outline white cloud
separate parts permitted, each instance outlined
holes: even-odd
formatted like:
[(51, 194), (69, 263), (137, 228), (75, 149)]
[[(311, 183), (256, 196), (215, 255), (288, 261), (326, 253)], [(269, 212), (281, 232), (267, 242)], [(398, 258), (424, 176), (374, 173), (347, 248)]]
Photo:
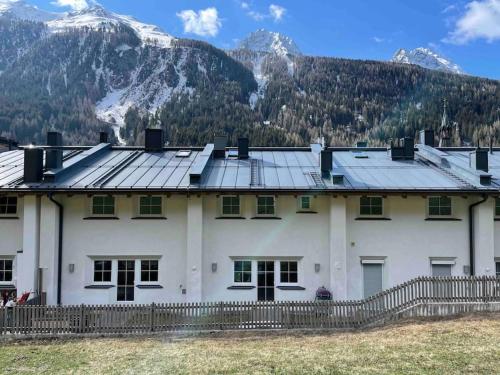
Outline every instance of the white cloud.
[(280, 21), (282, 19), (286, 12), (286, 9), (283, 7), (278, 5), (272, 4), (269, 7), (269, 12), (271, 16), (274, 20), (276, 22)]
[(56, 6), (63, 7), (69, 7), (73, 9), (74, 10), (81, 10), (87, 8), (89, 5), (86, 0), (57, 0), (50, 3)]
[(245, 3), (244, 1), (240, 3), (241, 8), (247, 10), (245, 9), (249, 9), (250, 6), (246, 1)]
[(382, 43), (386, 40), (385, 39), (375, 36), (371, 38), (373, 39), (372, 40), (377, 43)]
[(456, 22), (454, 28), (443, 41), (448, 43), (459, 44), (464, 44), (470, 41), (478, 39), (484, 39), (490, 42), (500, 39), (500, 0), (477, 0), (469, 2), (466, 6), (466, 11)]
[(212, 7), (196, 12), (193, 10), (184, 10), (176, 14), (182, 20), (185, 33), (192, 33), (201, 36), (206, 36), (215, 37), (218, 33), (222, 25), (221, 19), (219, 18), (217, 8)]
[(247, 14), (256, 21), (261, 21), (266, 18), (266, 15), (263, 14), (256, 11), (250, 10)]

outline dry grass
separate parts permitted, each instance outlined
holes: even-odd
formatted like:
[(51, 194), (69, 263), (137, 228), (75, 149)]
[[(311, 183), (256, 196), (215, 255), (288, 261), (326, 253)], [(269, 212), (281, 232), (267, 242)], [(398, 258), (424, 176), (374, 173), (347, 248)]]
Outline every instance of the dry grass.
[(305, 373), (340, 374), (500, 374), (500, 319), (498, 315), (427, 323), (419, 322), (387, 327), (364, 332), (326, 334), (248, 335), (224, 335), (220, 337), (201, 337), (175, 340), (158, 338), (93, 339), (22, 342), (0, 345), (0, 372), (10, 374), (56, 374), (60, 373), (121, 374), (145, 373), (150, 374), (249, 374), (301, 374)]

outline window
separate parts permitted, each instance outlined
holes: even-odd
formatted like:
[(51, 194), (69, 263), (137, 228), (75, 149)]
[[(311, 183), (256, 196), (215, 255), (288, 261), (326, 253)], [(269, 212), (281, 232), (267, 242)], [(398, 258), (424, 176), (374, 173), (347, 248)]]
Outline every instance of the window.
[(94, 282), (111, 282), (112, 268), (112, 261), (110, 260), (97, 260), (95, 261), (94, 262)]
[(239, 196), (222, 196), (222, 215), (227, 216), (236, 216), (240, 215), (240, 200)]
[(17, 197), (7, 197), (3, 196), (5, 197), (0, 197), (0, 215), (16, 215), (17, 213)]
[(500, 261), (496, 262), (496, 276), (499, 277), (500, 277)]
[(281, 261), (280, 264), (280, 282), (283, 283), (297, 283), (298, 281), (298, 272), (297, 268), (298, 264), (296, 261)]
[(267, 216), (271, 216), (275, 215), (275, 200), (274, 196), (259, 196), (257, 199), (257, 215)]
[(247, 283), (251, 282), (252, 276), (252, 262), (250, 261), (234, 261), (234, 282), (239, 283)]
[(139, 199), (139, 214), (146, 216), (157, 216), (162, 215), (162, 197), (158, 196), (141, 196)]
[(379, 216), (383, 215), (383, 197), (360, 197), (360, 215), (365, 216)]
[(92, 215), (115, 215), (115, 200), (113, 196), (93, 196), (92, 199)]
[(298, 205), (299, 211), (308, 211), (312, 210), (312, 197), (310, 196), (300, 196), (298, 199)]
[(451, 216), (452, 212), (451, 201), (451, 197), (442, 196), (438, 197), (428, 197), (428, 212), (429, 216)]
[(142, 260), (141, 263), (141, 282), (158, 282), (158, 260)]
[(10, 282), (12, 281), (13, 267), (13, 263), (12, 259), (0, 259), (0, 282)]
[(496, 216), (500, 217), (500, 198), (495, 198), (495, 216)]

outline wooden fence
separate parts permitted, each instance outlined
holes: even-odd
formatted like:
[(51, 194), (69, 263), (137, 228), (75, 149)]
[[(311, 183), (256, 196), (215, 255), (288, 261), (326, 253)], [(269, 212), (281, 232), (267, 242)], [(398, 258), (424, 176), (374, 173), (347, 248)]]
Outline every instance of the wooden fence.
[(442, 316), (475, 311), (500, 311), (500, 278), (492, 277), (448, 277), (442, 278), (420, 277), (382, 292), (369, 298), (357, 301), (304, 301), (171, 303), (139, 305), (20, 306), (9, 309), (0, 308), (0, 335), (129, 334), (176, 331), (232, 330), (263, 329), (312, 329), (359, 328), (405, 317), (428, 316)]

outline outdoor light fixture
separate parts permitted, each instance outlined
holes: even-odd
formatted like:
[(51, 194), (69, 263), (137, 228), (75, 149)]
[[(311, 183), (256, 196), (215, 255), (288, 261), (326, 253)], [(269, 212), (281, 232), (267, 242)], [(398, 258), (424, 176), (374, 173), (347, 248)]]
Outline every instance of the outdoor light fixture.
[(69, 273), (74, 273), (75, 269), (75, 264), (69, 264)]
[(217, 263), (213, 263), (212, 262), (211, 267), (213, 273), (217, 272)]
[(314, 265), (315, 271), (317, 273), (319, 273), (320, 269), (320, 265), (319, 263), (315, 263), (315, 267)]

